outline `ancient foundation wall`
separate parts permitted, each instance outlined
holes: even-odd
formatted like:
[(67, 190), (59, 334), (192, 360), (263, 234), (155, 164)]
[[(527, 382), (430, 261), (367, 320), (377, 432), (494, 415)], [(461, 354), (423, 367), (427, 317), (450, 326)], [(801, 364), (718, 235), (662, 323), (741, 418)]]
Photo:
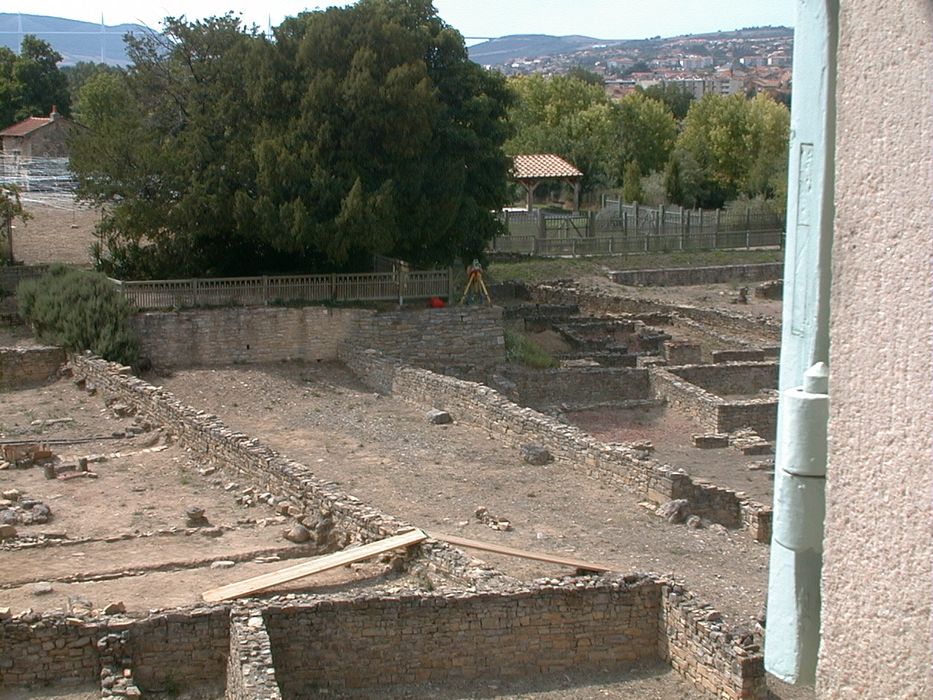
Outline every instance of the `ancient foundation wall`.
[(657, 659), (659, 585), (646, 577), (630, 584), (600, 581), (541, 586), (494, 595), (464, 592), (430, 596), (401, 595), (366, 598), (335, 596), (307, 604), (266, 608), (265, 617), (282, 694), (286, 700), (307, 697), (311, 688), (353, 689), (432, 682), (508, 679), (575, 670), (629, 667), (643, 661)]
[(767, 263), (685, 268), (631, 270), (610, 272), (609, 277), (614, 283), (630, 286), (683, 286), (731, 282), (735, 280), (746, 281), (762, 281), (780, 279), (783, 275), (784, 267), (782, 263)]
[(137, 314), (133, 320), (133, 327), (140, 340), (140, 355), (163, 367), (186, 366), (220, 366), (241, 363), (273, 362), (283, 360), (327, 360), (336, 358), (338, 345), (346, 340), (352, 322), (373, 312), (357, 309), (335, 309), (315, 306), (298, 308), (259, 307), (206, 309), (172, 312), (148, 312)]
[(116, 657), (116, 661), (130, 660), (123, 667), (131, 669), (134, 680), (143, 690), (162, 688), (168, 683), (177, 687), (223, 686), (229, 646), (229, 609), (223, 605), (196, 610), (175, 610), (156, 613), (143, 618), (107, 617), (86, 620), (56, 613), (41, 615), (30, 613), (0, 621), (0, 687), (43, 684), (55, 682), (99, 682), (101, 669)]
[[(740, 365), (707, 365), (672, 367), (652, 367), (649, 372), (652, 391), (659, 397), (678, 407), (693, 418), (701, 429), (714, 433), (731, 433), (743, 428), (750, 428), (766, 439), (773, 440), (776, 434), (777, 400), (774, 396), (757, 399), (724, 399), (690, 380), (695, 377), (721, 389), (733, 389), (737, 393), (744, 393), (749, 385), (758, 382), (776, 381), (776, 365), (771, 363), (756, 364), (747, 363)], [(737, 368), (737, 380), (728, 376), (733, 368)]]
[[(308, 467), (279, 454), (256, 439), (231, 430), (215, 416), (182, 404), (170, 393), (133, 376), (129, 368), (86, 355), (75, 355), (70, 359), (75, 375), (104, 392), (114, 395), (156, 424), (161, 425), (199, 458), (231, 470), (254, 485), (292, 503), (294, 507), (290, 514), (314, 533), (315, 542), (322, 554), (353, 542), (366, 542), (392, 536), (409, 525), (359, 501), (356, 497), (343, 493), (331, 483), (318, 479)], [(421, 551), (430, 554), (431, 567), (443, 574), (466, 582), (475, 583), (476, 569), (467, 557), (454, 548), (438, 543), (429, 546), (421, 545)]]
[(358, 317), (353, 324), (346, 342), (352, 347), (363, 349), (372, 348), (400, 358), (414, 365), (442, 373), (452, 373), (472, 379), (485, 380), (494, 368), (505, 362), (505, 351), (502, 309), (497, 307), (457, 306), (440, 309), (403, 310)]
[(664, 582), (661, 591), (659, 642), (659, 656), (671, 664), (674, 670), (692, 682), (703, 695), (722, 700), (743, 700), (769, 697), (763, 660), (760, 649), (751, 639), (736, 636), (724, 625), (718, 612), (698, 601), (678, 584)]
[[(581, 472), (659, 502), (680, 498), (689, 498), (693, 512), (729, 527), (750, 527), (749, 534), (759, 541), (767, 541), (758, 526), (766, 523), (771, 508), (750, 501), (730, 490), (695, 481), (685, 473), (646, 457), (643, 452), (627, 446), (602, 443), (578, 428), (564, 424), (533, 409), (517, 405), (490, 387), (407, 366), (400, 361), (372, 350), (362, 351), (344, 348), (340, 357), (362, 380), (377, 389), (416, 404), (450, 411), (455, 419), (483, 428), (517, 448), (526, 443), (537, 443), (547, 448), (556, 459)], [(669, 375), (675, 381), (687, 384), (673, 375)], [(757, 514), (745, 516), (746, 512)]]
[(281, 700), (282, 696), (277, 681), (277, 673), (272, 654), (271, 644), (261, 608), (234, 607), (230, 617), (230, 647), (228, 661), (225, 700)]
[(486, 379), (491, 369), (505, 361), (502, 309), (495, 307), (458, 307), (377, 312), (372, 310), (311, 306), (299, 308), (262, 307), (203, 309), (174, 312), (149, 312), (136, 314), (133, 323), (141, 345), (141, 355), (158, 366), (216, 366), (296, 360), (315, 361), (336, 359), (342, 344), (385, 351), (414, 364), (442, 372), (455, 372), (463, 376)]
[(46, 346), (30, 346), (26, 347), (0, 347), (0, 389), (19, 388), (43, 383), (54, 377), (66, 360), (66, 353), (62, 348)]
[[(647, 369), (592, 367), (575, 367), (541, 370), (510, 367), (501, 373), (515, 385), (516, 400), (523, 405), (540, 410), (563, 406), (567, 409), (587, 408), (595, 405), (647, 400), (651, 395)], [(571, 396), (580, 396), (579, 400), (571, 400)]]
[(778, 364), (774, 362), (735, 362), (709, 365), (698, 364), (667, 367), (667, 370), (690, 383), (700, 387), (720, 397), (731, 395), (758, 395), (762, 390), (777, 389), (778, 373)]
[(708, 325), (720, 331), (727, 331), (740, 334), (749, 332), (766, 336), (778, 344), (781, 334), (780, 323), (767, 318), (757, 319), (720, 309), (714, 309), (672, 304), (651, 300), (628, 298), (593, 288), (583, 288), (572, 282), (556, 282), (536, 285), (530, 290), (532, 300), (539, 303), (564, 305), (575, 304), (585, 313), (596, 315), (616, 313), (641, 314), (651, 313), (672, 314)]

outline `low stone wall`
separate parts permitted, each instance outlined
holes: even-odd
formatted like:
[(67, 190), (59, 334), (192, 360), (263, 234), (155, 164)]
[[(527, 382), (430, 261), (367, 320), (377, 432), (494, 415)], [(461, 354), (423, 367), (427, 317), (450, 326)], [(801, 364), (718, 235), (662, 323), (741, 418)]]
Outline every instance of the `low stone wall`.
[(579, 285), (573, 281), (538, 284), (530, 290), (533, 302), (550, 304), (576, 304), (584, 313), (595, 315), (626, 313), (639, 315), (649, 313), (673, 314), (700, 322), (718, 330), (736, 333), (753, 333), (766, 336), (776, 343), (780, 341), (781, 333), (780, 323), (770, 318), (754, 318), (741, 314), (719, 309), (704, 308), (666, 303), (658, 300), (637, 299), (616, 295), (603, 290)]
[[(646, 457), (643, 452), (629, 446), (602, 443), (578, 428), (564, 424), (533, 409), (517, 405), (490, 387), (407, 366), (398, 360), (372, 350), (362, 351), (344, 348), (340, 358), (361, 380), (379, 390), (419, 405), (452, 411), (455, 419), (483, 428), (517, 448), (529, 442), (541, 444), (558, 460), (587, 475), (659, 502), (680, 498), (689, 498), (693, 512), (729, 527), (758, 526), (758, 518), (743, 517), (744, 508), (765, 509), (730, 490), (695, 481), (681, 471)], [(754, 538), (764, 542), (756, 528), (748, 533)], [(676, 376), (666, 373), (673, 381), (692, 387)]]
[(708, 365), (698, 364), (667, 367), (668, 371), (695, 385), (721, 397), (731, 395), (754, 395), (768, 389), (777, 389), (778, 375), (778, 364), (774, 362), (735, 362)]
[(414, 365), (442, 373), (452, 373), (468, 378), (485, 380), (496, 367), (505, 362), (505, 351), (502, 308), (498, 307), (457, 306), (439, 309), (405, 310), (361, 316), (353, 323), (346, 344), (356, 348), (377, 350), (390, 354)]
[(315, 361), (336, 359), (341, 344), (383, 350), (417, 365), (484, 380), (493, 368), (505, 360), (504, 336), (501, 307), (451, 307), (440, 309), (407, 309), (385, 312), (363, 309), (331, 308), (311, 306), (299, 308), (260, 307), (205, 309), (171, 312), (145, 312), (134, 316), (133, 327), (140, 339), (141, 355), (160, 367), (203, 366), (224, 366), (243, 363), (262, 363), (293, 360)]
[[(369, 542), (394, 535), (411, 525), (383, 513), (338, 490), (334, 484), (318, 479), (308, 467), (279, 454), (256, 439), (231, 430), (215, 416), (182, 404), (170, 393), (133, 376), (129, 368), (86, 355), (73, 355), (71, 361), (75, 376), (133, 407), (136, 413), (163, 427), (200, 458), (233, 471), (256, 487), (290, 501), (298, 511), (292, 516), (311, 530), (320, 553), (343, 547), (352, 542)], [(439, 543), (427, 548), (422, 546), (421, 551), (430, 556), (433, 566), (447, 576), (472, 584), (478, 580), (491, 581), (488, 576), (455, 549)]]
[[(607, 404), (648, 400), (651, 396), (647, 369), (594, 367), (575, 367), (541, 370), (517, 367), (509, 367), (500, 371), (516, 388), (515, 400), (525, 406), (544, 411), (560, 408), (564, 410), (577, 410)], [(572, 401), (569, 397), (580, 396), (584, 400)]]
[(281, 700), (282, 696), (277, 681), (270, 640), (265, 625), (262, 610), (258, 608), (234, 608), (230, 617), (230, 648), (228, 660), (225, 700)]
[(702, 267), (614, 271), (609, 273), (609, 279), (618, 284), (630, 286), (682, 286), (723, 283), (734, 281), (762, 281), (782, 278), (785, 264), (781, 263), (767, 263)]
[(44, 383), (54, 377), (67, 359), (65, 351), (61, 347), (43, 346), (25, 346), (23, 347), (0, 347), (0, 390), (5, 389), (26, 387)]
[[(651, 367), (650, 372), (651, 387), (655, 395), (677, 406), (696, 420), (700, 428), (710, 433), (731, 433), (743, 428), (751, 428), (764, 438), (773, 440), (776, 433), (777, 409), (777, 397), (763, 397), (759, 399), (734, 399), (726, 400), (690, 380), (695, 379), (723, 389), (738, 389), (751, 383), (770, 381), (772, 374), (776, 384), (776, 363), (744, 363), (727, 365), (705, 365), (670, 367)], [(735, 369), (737, 379), (729, 377), (730, 369)]]
[(309, 604), (266, 608), (265, 616), (283, 698), (307, 698), (312, 688), (356, 689), (433, 682), (510, 679), (577, 670), (626, 667), (657, 658), (659, 587), (652, 579), (640, 578), (632, 583), (599, 581), (537, 586), (496, 595), (459, 592), (442, 595), (384, 595), (362, 599), (349, 596), (329, 596)]
[(338, 345), (346, 340), (353, 322), (374, 312), (358, 309), (337, 309), (312, 306), (299, 308), (262, 307), (205, 309), (173, 312), (148, 312), (137, 314), (133, 320), (133, 327), (140, 340), (140, 355), (163, 367), (190, 366), (219, 366), (241, 363), (273, 362), (283, 360), (302, 360), (311, 361), (336, 359)]
[(723, 700), (745, 700), (769, 697), (763, 660), (760, 649), (751, 639), (736, 636), (724, 625), (718, 612), (703, 604), (678, 584), (664, 582), (661, 591), (659, 649), (660, 657), (669, 662), (674, 670), (693, 683), (704, 696)]
[(210, 686), (223, 687), (229, 644), (229, 611), (224, 605), (201, 609), (158, 612), (142, 618), (114, 617), (83, 619), (56, 613), (41, 615), (29, 612), (0, 622), (0, 688), (61, 682), (99, 682), (102, 664), (109, 663), (116, 647), (121, 662), (127, 658), (135, 681), (142, 690), (163, 688), (167, 683), (182, 688)]

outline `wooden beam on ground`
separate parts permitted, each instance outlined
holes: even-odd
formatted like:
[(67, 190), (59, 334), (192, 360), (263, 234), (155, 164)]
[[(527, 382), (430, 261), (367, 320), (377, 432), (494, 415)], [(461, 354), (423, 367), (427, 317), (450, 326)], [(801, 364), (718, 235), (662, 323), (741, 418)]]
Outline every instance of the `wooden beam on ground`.
[(457, 546), (506, 555), (573, 567), (580, 570), (598, 572), (612, 572), (613, 568), (605, 565), (590, 563), (575, 559), (517, 549), (495, 544), (444, 534), (430, 533), (432, 538)]
[(245, 596), (268, 589), (277, 585), (369, 558), (389, 551), (419, 543), (427, 539), (427, 535), (422, 530), (414, 529), (402, 534), (313, 559), (275, 571), (209, 590), (201, 595), (206, 602), (217, 602)]

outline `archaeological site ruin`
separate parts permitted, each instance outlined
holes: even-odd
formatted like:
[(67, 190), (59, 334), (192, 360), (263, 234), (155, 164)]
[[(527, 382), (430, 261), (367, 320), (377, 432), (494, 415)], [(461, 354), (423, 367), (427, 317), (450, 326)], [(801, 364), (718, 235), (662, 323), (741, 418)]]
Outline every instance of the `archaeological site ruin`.
[[(391, 308), (258, 306), (139, 312), (134, 321), (147, 371), (13, 339), (0, 348), (0, 697), (100, 697), (274, 699), (325, 697), (453, 697), (768, 698), (769, 689), (762, 656), (770, 537), (780, 309), (780, 266), (621, 273), (602, 280), (500, 285), (492, 293), (499, 305)], [(549, 349), (560, 366), (538, 369), (508, 360), (505, 336), (518, 333)]]

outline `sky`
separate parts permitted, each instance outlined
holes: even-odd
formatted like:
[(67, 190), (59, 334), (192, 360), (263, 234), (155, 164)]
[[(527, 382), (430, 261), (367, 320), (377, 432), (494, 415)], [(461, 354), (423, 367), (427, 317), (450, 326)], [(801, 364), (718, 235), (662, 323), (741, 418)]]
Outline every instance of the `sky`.
[[(456, 0), (433, 0), (440, 16), (467, 37), (496, 37), (512, 34), (584, 35), (604, 39), (634, 39), (735, 29), (748, 26), (775, 25), (793, 26), (796, 0), (650, 0)], [(262, 29), (279, 24), (284, 17), (295, 15), (305, 10), (321, 9), (340, 2), (288, 0), (149, 0), (141, 3), (122, 0), (44, 0), (38, 4), (33, 0), (3, 0), (0, 12), (48, 15), (100, 23), (101, 15), (108, 26), (132, 21), (158, 29), (164, 16), (184, 16), (192, 20), (234, 11), (249, 24), (255, 23)]]

